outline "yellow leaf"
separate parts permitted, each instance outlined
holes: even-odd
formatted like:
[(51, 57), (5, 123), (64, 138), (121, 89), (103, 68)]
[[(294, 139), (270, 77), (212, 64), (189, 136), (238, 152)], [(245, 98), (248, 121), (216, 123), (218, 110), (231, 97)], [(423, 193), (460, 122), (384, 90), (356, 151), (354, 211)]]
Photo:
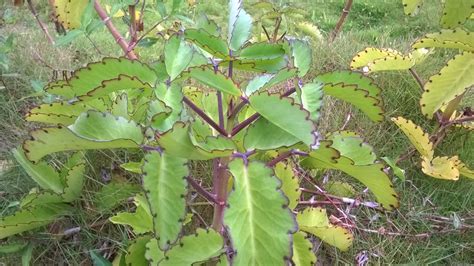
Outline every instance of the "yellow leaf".
[(424, 157), (422, 163), (422, 171), (426, 174), (433, 177), (441, 179), (450, 180), (458, 180), (460, 173), (458, 168), (457, 168), (460, 162), (457, 156), (452, 157), (436, 157), (431, 160), (428, 158)]
[(422, 130), (422, 129), (411, 121), (406, 119), (402, 117), (395, 118), (390, 118), (404, 133), (408, 138), (413, 145), (421, 155), (429, 160), (433, 158), (434, 151), (433, 150), (433, 145), (429, 139), (429, 135)]

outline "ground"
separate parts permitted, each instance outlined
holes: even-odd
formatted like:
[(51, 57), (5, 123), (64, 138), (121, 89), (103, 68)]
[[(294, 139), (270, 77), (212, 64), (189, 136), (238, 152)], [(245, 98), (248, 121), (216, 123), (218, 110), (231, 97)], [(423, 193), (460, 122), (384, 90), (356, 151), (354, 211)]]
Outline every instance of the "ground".
[[(320, 264), (355, 263), (356, 259), (366, 256), (371, 264), (460, 264), (474, 262), (474, 192), (473, 182), (462, 178), (457, 182), (438, 180), (424, 175), (419, 169), (418, 160), (414, 158), (401, 163), (406, 172), (406, 182), (394, 178), (395, 187), (401, 198), (400, 208), (390, 213), (383, 213), (362, 207), (352, 212), (356, 222), (354, 246), (347, 252), (341, 252), (323, 245), (316, 250)], [(89, 36), (92, 42), (81, 36), (70, 45), (54, 47), (49, 44), (26, 7), (20, 9), (12, 7), (10, 1), (0, 1), (0, 36), (15, 35), (15, 45), (9, 55), (9, 69), (0, 76), (0, 206), (0, 215), (12, 212), (17, 207), (19, 199), (33, 187), (33, 183), (13, 160), (10, 151), (26, 137), (28, 130), (35, 126), (23, 121), (23, 116), (28, 108), (41, 101), (42, 97), (38, 92), (45, 83), (52, 80), (54, 72), (61, 77), (62, 70), (71, 71), (87, 62), (97, 60), (105, 56), (119, 56), (121, 51), (103, 28)], [(336, 69), (347, 69), (353, 55), (368, 46), (393, 48), (408, 53), (412, 41), (426, 33), (437, 31), (441, 9), (439, 1), (427, 1), (417, 17), (404, 16), (401, 0), (378, 1), (356, 0), (341, 33), (332, 44), (314, 39), (313, 74)], [(76, 215), (67, 221), (51, 226), (35, 235), (30, 235), (31, 239), (46, 248), (35, 248), (33, 264), (61, 263), (74, 264), (88, 263), (88, 249), (113, 250), (123, 248), (129, 233), (122, 228), (105, 223), (97, 224), (107, 218), (110, 213), (97, 211), (93, 206), (102, 183), (101, 170), (111, 171), (111, 159), (123, 160), (124, 155), (111, 152), (88, 153), (90, 168), (88, 185)], [(349, 112), (355, 114), (346, 127), (357, 131), (375, 147), (377, 155), (395, 158), (411, 147), (407, 140), (389, 119), (379, 124), (374, 124), (342, 102), (327, 101), (320, 125), (323, 131), (340, 128)], [(418, 103), (421, 92), (412, 76), (407, 72), (392, 72), (371, 75), (383, 89), (386, 117), (401, 116), (411, 119), (429, 130), (433, 125), (422, 117)], [(291, 2), (307, 11), (305, 19), (318, 25), (324, 39), (330, 34), (340, 15), (345, 1), (317, 1), (301, 0)], [(437, 151), (439, 155), (458, 154), (463, 161), (474, 167), (474, 138), (462, 130), (453, 130)], [(440, 50), (415, 69), (424, 79), (437, 72), (453, 53)], [(208, 16), (222, 22), (222, 11), (223, 1), (201, 1), (193, 8), (192, 13), (205, 12)], [(61, 236), (58, 232), (73, 226), (81, 226), (81, 232), (72, 236)], [(150, 51), (143, 48), (142, 54), (149, 58), (158, 54), (158, 45)], [(47, 20), (47, 12), (44, 5), (38, 7), (42, 20)], [(205, 172), (205, 165), (196, 165), (194, 170), (198, 173)], [(463, 105), (468, 106), (473, 104), (472, 96), (466, 98)], [(5, 258), (0, 256), (0, 265), (4, 259), (7, 263), (18, 258)], [(252, 5), (246, 1), (247, 10), (253, 14)], [(460, 230), (455, 221), (460, 221), (463, 226)], [(100, 52), (95, 49), (92, 43), (99, 48)], [(50, 31), (54, 32), (50, 22)]]

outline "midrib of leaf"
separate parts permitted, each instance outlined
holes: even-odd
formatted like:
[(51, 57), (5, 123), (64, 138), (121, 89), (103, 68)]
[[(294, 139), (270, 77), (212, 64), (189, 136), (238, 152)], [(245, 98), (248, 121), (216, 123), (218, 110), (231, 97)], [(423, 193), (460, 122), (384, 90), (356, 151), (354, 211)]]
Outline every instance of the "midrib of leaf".
[[(243, 170), (244, 175), (243, 182), (244, 182), (245, 192), (248, 196), (247, 197), (246, 203), (247, 205), (248, 215), (250, 223), (250, 229), (249, 227), (251, 238), (250, 236), (252, 254), (253, 253), (254, 253), (256, 249), (255, 240), (255, 233), (253, 219), (253, 211), (252, 202), (253, 202), (249, 181), (248, 168), (244, 166), (244, 172)], [(256, 257), (256, 254), (253, 256), (251, 257)]]

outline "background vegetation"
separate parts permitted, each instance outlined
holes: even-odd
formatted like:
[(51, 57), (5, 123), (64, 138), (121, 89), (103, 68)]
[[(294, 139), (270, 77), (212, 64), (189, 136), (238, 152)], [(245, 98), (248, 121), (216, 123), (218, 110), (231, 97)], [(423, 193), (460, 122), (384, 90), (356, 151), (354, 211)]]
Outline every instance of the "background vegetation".
[[(474, 261), (474, 199), (472, 182), (463, 178), (456, 182), (439, 180), (427, 177), (408, 159), (403, 165), (407, 177), (407, 181), (395, 180), (395, 186), (401, 197), (400, 209), (390, 213), (381, 213), (361, 206), (351, 212), (354, 222), (355, 243), (350, 251), (344, 253), (321, 246), (317, 251), (319, 263), (353, 263), (367, 258), (372, 265), (381, 263), (452, 264), (468, 263)], [(10, 150), (18, 145), (32, 125), (24, 122), (23, 117), (27, 109), (39, 102), (44, 97), (40, 92), (43, 85), (59, 74), (59, 78), (87, 62), (95, 61), (105, 56), (121, 56), (121, 51), (107, 31), (101, 27), (87, 38), (83, 35), (69, 45), (57, 47), (50, 45), (27, 8), (14, 8), (9, 1), (0, 0), (0, 36), (6, 38), (12, 34), (14, 42), (10, 50), (4, 48), (9, 67), (1, 72), (0, 81), (0, 213), (4, 215), (12, 212), (17, 208), (18, 200), (33, 187), (33, 183), (12, 158)], [(318, 1), (300, 0), (289, 2), (308, 11), (304, 19), (316, 24), (321, 31), (323, 40), (315, 40), (313, 48), (314, 73), (338, 69), (347, 69), (354, 54), (368, 46), (393, 48), (408, 53), (410, 44), (425, 33), (437, 31), (441, 9), (437, 0), (427, 2), (417, 17), (404, 16), (401, 0), (380, 1), (356, 0), (341, 34), (331, 45), (325, 41), (339, 18), (345, 1)], [(76, 215), (53, 224), (43, 233), (24, 236), (38, 243), (44, 248), (34, 250), (33, 264), (90, 264), (89, 250), (97, 250), (106, 258), (113, 257), (116, 251), (122, 249), (131, 233), (108, 222), (107, 218), (114, 213), (114, 208), (101, 208), (100, 204), (106, 202), (100, 189), (111, 179), (120, 182), (132, 178), (117, 166), (129, 155), (120, 152), (96, 152), (87, 154), (89, 169), (87, 185)], [(332, 130), (341, 128), (349, 113), (353, 114), (346, 129), (356, 130), (372, 144), (379, 155), (395, 158), (408, 149), (409, 144), (395, 125), (388, 120), (384, 123), (374, 124), (361, 117), (347, 105), (337, 101), (327, 101), (324, 107), (327, 111), (320, 124)], [(390, 72), (373, 75), (383, 91), (387, 117), (403, 116), (429, 129), (419, 110), (418, 102), (421, 92), (409, 72)], [(473, 166), (474, 158), (474, 140), (472, 134), (453, 131), (440, 148), (443, 154), (457, 153), (463, 161)], [(223, 9), (227, 5), (225, 0), (213, 1), (198, 1), (187, 10), (191, 15), (203, 13), (218, 21), (225, 21)], [(425, 79), (438, 71), (452, 54), (438, 49), (435, 55), (428, 58), (417, 70)], [(161, 53), (161, 43), (148, 48), (139, 48), (144, 61)], [(37, 7), (43, 22), (48, 20), (48, 11), (44, 2)], [(205, 180), (206, 165), (195, 165), (194, 171)], [(0, 256), (0, 263), (16, 263), (20, 258), (4, 257)], [(246, 8), (251, 14), (258, 12), (251, 7), (252, 1), (246, 1)], [(473, 96), (465, 98), (464, 106), (473, 106)], [(121, 208), (131, 208), (132, 204), (125, 203)], [(78, 232), (70, 233), (69, 229), (78, 227)], [(154, 22), (145, 20), (145, 28)], [(335, 181), (342, 177), (331, 176)], [(48, 24), (53, 32), (52, 23)]]

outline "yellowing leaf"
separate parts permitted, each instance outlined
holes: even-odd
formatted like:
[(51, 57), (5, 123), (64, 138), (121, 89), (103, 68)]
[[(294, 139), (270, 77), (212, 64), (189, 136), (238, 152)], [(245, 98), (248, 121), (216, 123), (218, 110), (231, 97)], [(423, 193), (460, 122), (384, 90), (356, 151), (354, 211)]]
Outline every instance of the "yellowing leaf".
[(402, 117), (398, 117), (390, 119), (404, 132), (404, 133), (408, 138), (413, 145), (422, 156), (430, 159), (433, 158), (434, 151), (433, 150), (433, 145), (429, 139), (429, 135), (426, 133), (419, 127), (410, 120), (408, 120)]
[(456, 156), (453, 157), (436, 157), (431, 160), (427, 158), (423, 158), (422, 165), (422, 171), (426, 174), (433, 177), (441, 179), (452, 180), (458, 180), (460, 174), (457, 166), (460, 162)]
[(418, 13), (421, 6), (423, 0), (403, 0), (402, 2), (404, 7), (404, 11), (406, 15), (413, 16), (417, 14)]
[(89, 2), (89, 0), (55, 0), (54, 3), (55, 12), (57, 16), (58, 21), (67, 29), (73, 29), (81, 27), (81, 17)]

